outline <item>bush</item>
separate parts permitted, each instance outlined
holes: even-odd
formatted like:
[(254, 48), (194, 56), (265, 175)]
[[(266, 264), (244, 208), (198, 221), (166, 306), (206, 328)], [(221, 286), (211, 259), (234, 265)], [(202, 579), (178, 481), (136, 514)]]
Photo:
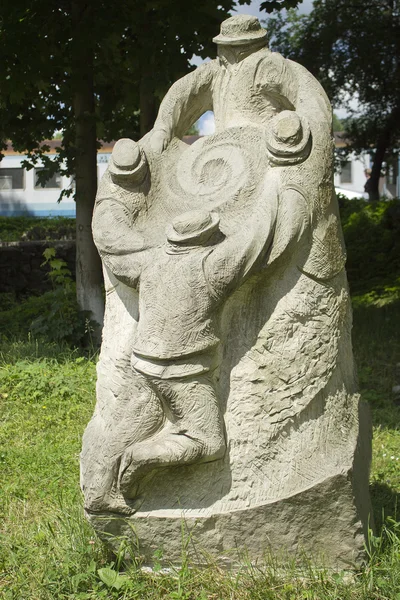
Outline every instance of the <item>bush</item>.
[(352, 295), (356, 295), (374, 292), (378, 295), (400, 289), (400, 200), (396, 199), (388, 202), (382, 201), (374, 203), (368, 203), (363, 200), (349, 200), (343, 196), (339, 196), (339, 205), (347, 253), (347, 260), (346, 267)]
[(50, 217), (44, 218), (19, 216), (17, 217), (0, 217), (0, 241), (5, 242), (15, 241), (44, 240), (66, 240), (75, 239), (75, 219), (64, 217)]
[(81, 346), (89, 341), (92, 329), (88, 313), (79, 310), (76, 299), (76, 289), (69, 270), (63, 260), (56, 257), (56, 252), (54, 248), (47, 248), (43, 254), (45, 259), (43, 265), (50, 265), (49, 275), (54, 289), (39, 296), (31, 296), (18, 304), (11, 293), (1, 295), (3, 309), (0, 313), (0, 336), (6, 339), (20, 338), (27, 339), (29, 335), (47, 342), (65, 343), (71, 346)]
[(50, 342), (65, 343), (69, 345), (83, 345), (88, 332), (88, 315), (79, 311), (73, 286), (68, 291), (59, 287), (40, 296), (31, 296), (22, 302), (8, 305), (8, 309), (0, 312), (0, 335), (6, 339), (17, 338), (28, 339), (30, 334), (35, 338), (45, 339)]

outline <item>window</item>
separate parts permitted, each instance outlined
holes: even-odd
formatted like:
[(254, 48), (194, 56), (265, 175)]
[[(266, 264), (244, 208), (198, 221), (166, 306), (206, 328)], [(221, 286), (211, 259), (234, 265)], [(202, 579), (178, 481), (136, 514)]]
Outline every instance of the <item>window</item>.
[(24, 168), (0, 168), (0, 190), (24, 189)]
[(36, 176), (36, 174), (44, 170), (43, 168), (36, 168), (35, 171), (35, 188), (38, 189), (61, 189), (62, 185), (61, 176), (60, 174), (56, 173), (49, 179), (45, 182), (44, 186), (42, 186), (40, 182)]
[(341, 184), (346, 183), (352, 183), (352, 165), (351, 161), (341, 161), (341, 165), (340, 180)]
[(393, 163), (388, 165), (387, 172), (387, 183), (391, 185), (396, 185), (396, 183), (398, 176), (398, 171), (397, 162), (393, 162)]

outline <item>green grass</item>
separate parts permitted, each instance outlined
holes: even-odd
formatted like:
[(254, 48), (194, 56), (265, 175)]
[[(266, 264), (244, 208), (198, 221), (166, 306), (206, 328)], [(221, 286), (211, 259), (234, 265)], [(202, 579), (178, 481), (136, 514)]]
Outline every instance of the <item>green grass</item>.
[(214, 563), (202, 570), (193, 568), (184, 560), (181, 568), (160, 574), (143, 572), (136, 563), (124, 564), (125, 548), (114, 558), (96, 537), (82, 516), (82, 503), (78, 485), (78, 458), (83, 430), (92, 413), (95, 396), (95, 360), (56, 345), (29, 341), (3, 344), (0, 360), (0, 597), (5, 600), (43, 600), (116, 598), (210, 600), (224, 599), (287, 600), (307, 599), (324, 600), (400, 600), (400, 523), (397, 519), (397, 502), (400, 492), (400, 408), (393, 403), (391, 393), (395, 364), (400, 361), (400, 303), (395, 296), (382, 305), (368, 298), (357, 300), (354, 316), (354, 349), (359, 368), (361, 392), (371, 405), (374, 427), (373, 462), (371, 476), (371, 489), (377, 526), (376, 535), (371, 537), (371, 557), (365, 568), (359, 572), (335, 574), (314, 570), (305, 557), (303, 567), (289, 563), (283, 568), (274, 557), (266, 557), (266, 563), (258, 568), (247, 565), (244, 557), (237, 573), (224, 573)]
[[(93, 363), (82, 357), (72, 358), (61, 361), (52, 358), (34, 360), (21, 359), (12, 364), (3, 364), (0, 373), (0, 384), (2, 404), (1, 415), (0, 459), (2, 467), (2, 474), (9, 482), (7, 489), (7, 497), (22, 500), (40, 501), (45, 506), (61, 493), (68, 499), (76, 490), (77, 457), (81, 440), (82, 426), (84, 422), (89, 420), (93, 407), (95, 379), (95, 368)], [(5, 503), (4, 490), (0, 490), (0, 500)]]
[(373, 459), (371, 475), (371, 490), (373, 502), (375, 522), (380, 528), (383, 512), (386, 516), (398, 514), (400, 520), (400, 406), (394, 403), (392, 388), (395, 383), (395, 365), (400, 363), (400, 302), (397, 298), (398, 292), (393, 293), (393, 301), (382, 304), (377, 300), (371, 302), (364, 298), (364, 302), (356, 298), (354, 316), (353, 342), (358, 369), (360, 387), (363, 397), (370, 403), (374, 428)]

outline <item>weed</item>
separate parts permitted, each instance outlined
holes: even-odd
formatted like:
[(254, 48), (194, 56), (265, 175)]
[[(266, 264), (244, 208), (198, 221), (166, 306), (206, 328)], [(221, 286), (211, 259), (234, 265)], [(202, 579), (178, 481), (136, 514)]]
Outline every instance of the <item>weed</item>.
[(30, 337), (50, 343), (65, 344), (73, 347), (87, 345), (93, 349), (92, 324), (87, 313), (79, 310), (76, 299), (76, 288), (70, 272), (65, 261), (56, 257), (56, 252), (54, 248), (48, 248), (43, 252), (44, 260), (43, 265), (48, 265), (50, 269), (48, 275), (52, 283), (53, 289), (39, 296), (31, 296), (19, 303), (15, 302), (9, 294), (6, 298), (6, 305), (0, 313), (0, 337), (7, 340), (26, 338)]

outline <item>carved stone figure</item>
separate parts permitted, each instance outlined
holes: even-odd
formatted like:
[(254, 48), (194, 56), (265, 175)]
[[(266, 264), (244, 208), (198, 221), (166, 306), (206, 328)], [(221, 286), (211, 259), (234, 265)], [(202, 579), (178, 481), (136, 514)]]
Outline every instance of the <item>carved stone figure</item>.
[[(137, 535), (140, 553), (150, 561), (155, 550), (162, 547), (168, 560), (180, 560), (182, 521), (190, 533), (199, 562), (203, 550), (230, 564), (241, 547), (252, 560), (260, 560), (268, 549), (295, 554), (303, 549), (329, 564), (342, 567), (361, 560), (369, 514), (368, 477), (371, 441), (368, 414), (357, 393), (351, 345), (351, 309), (344, 267), (345, 258), (333, 184), (333, 152), (330, 105), (321, 87), (304, 68), (267, 49), (266, 34), (255, 17), (239, 15), (224, 21), (216, 41), (219, 56), (173, 84), (163, 101), (153, 130), (137, 143), (125, 138), (116, 143), (108, 169), (100, 183), (93, 220), (93, 235), (105, 267), (106, 313), (98, 372), (96, 409), (84, 435), (81, 459), (81, 482), (87, 516), (101, 535)], [(188, 146), (180, 140), (189, 126), (209, 108), (214, 110), (217, 132)]]

